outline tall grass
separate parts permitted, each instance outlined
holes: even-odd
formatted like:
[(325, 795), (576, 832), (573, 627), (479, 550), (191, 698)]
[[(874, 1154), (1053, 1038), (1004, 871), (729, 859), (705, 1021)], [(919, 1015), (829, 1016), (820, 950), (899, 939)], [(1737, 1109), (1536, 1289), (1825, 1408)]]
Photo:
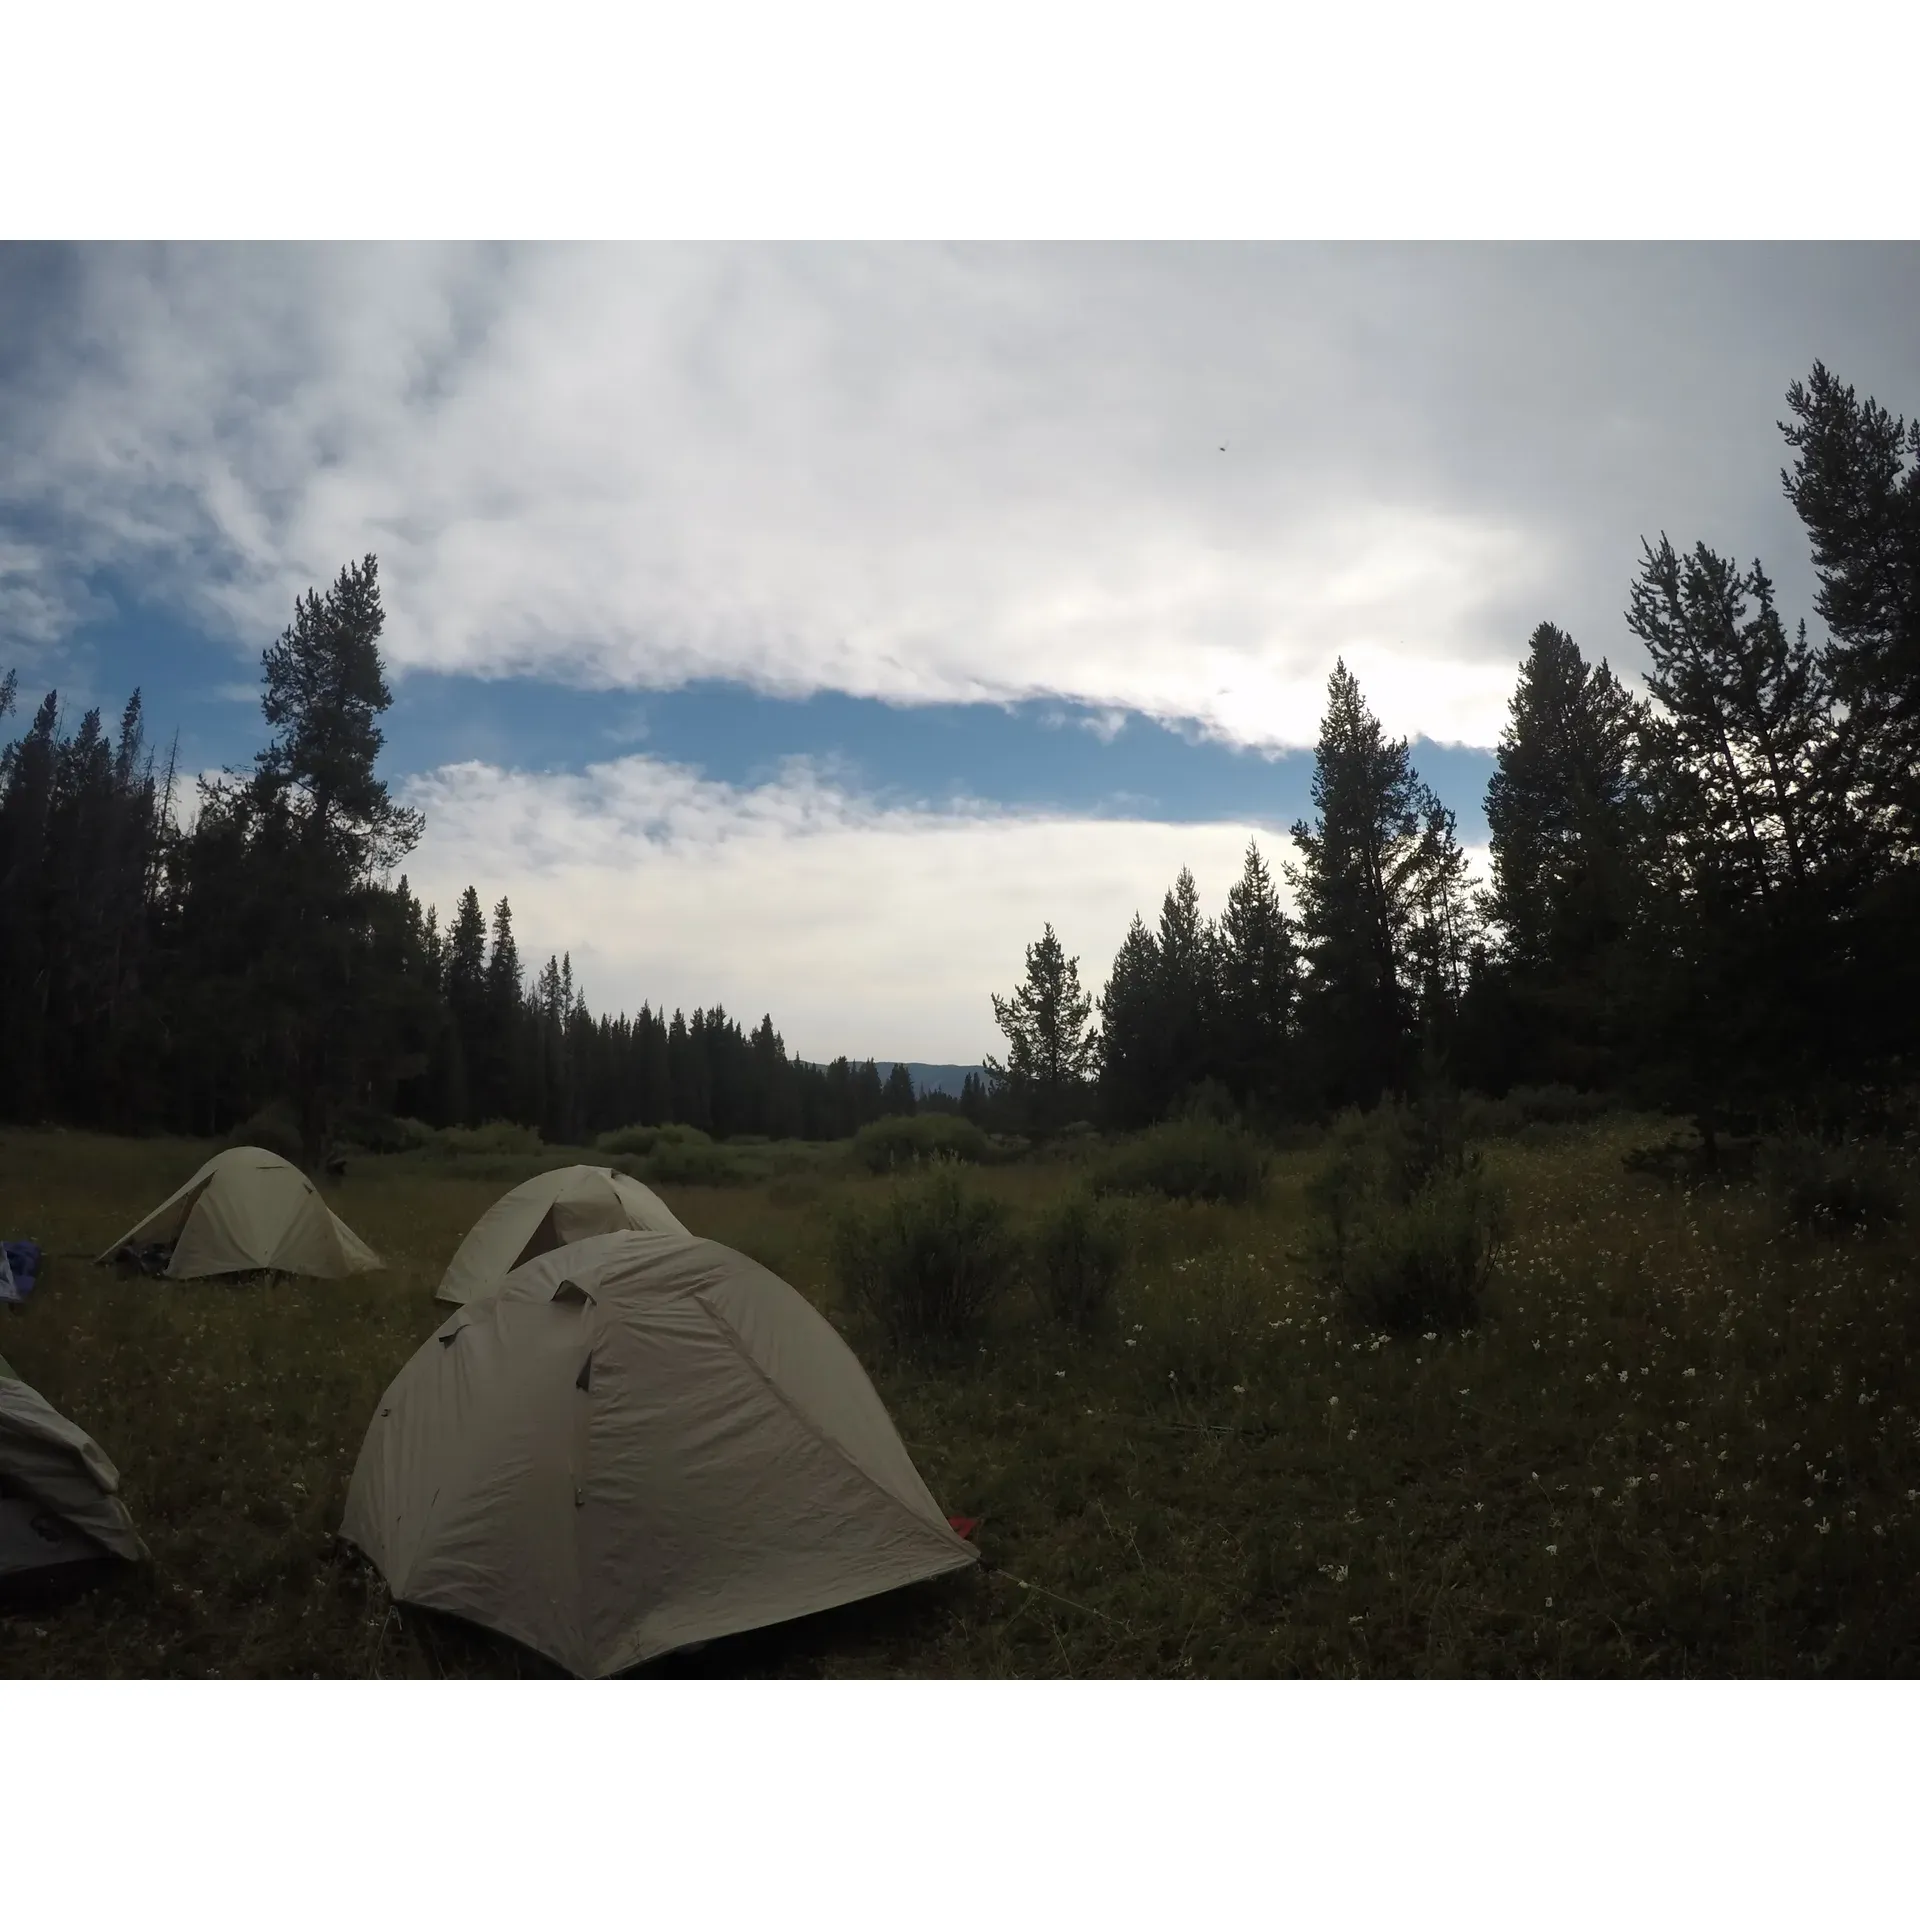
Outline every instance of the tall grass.
[(1896, 1144), (1881, 1140), (1852, 1138), (1824, 1139), (1809, 1132), (1793, 1132), (1763, 1141), (1758, 1152), (1758, 1170), (1788, 1223), (1795, 1228), (1829, 1236), (1875, 1230), (1897, 1223), (1907, 1211), (1912, 1165)]
[[(911, 1181), (872, 1182), (838, 1148), (815, 1147), (774, 1184), (673, 1190), (669, 1202), (692, 1231), (747, 1249), (842, 1323), (930, 1490), (947, 1511), (979, 1515), (988, 1559), (1021, 1579), (936, 1583), (710, 1649), (712, 1672), (781, 1675), (1920, 1677), (1911, 1611), (1920, 1569), (1920, 1331), (1906, 1232), (1790, 1232), (1767, 1185), (1671, 1186), (1624, 1173), (1622, 1153), (1665, 1135), (1659, 1118), (1610, 1114), (1539, 1141), (1504, 1135), (1482, 1145), (1486, 1178), (1507, 1188), (1509, 1221), (1473, 1328), (1378, 1331), (1357, 1325), (1306, 1260), (1315, 1221), (1307, 1191), (1331, 1149), (1277, 1154), (1259, 1200), (1235, 1206), (1137, 1196), (1106, 1338), (1065, 1328), (1026, 1284), (1003, 1288), (949, 1364), (931, 1365), (845, 1306), (833, 1254), (836, 1207), (876, 1210)], [(387, 1381), (446, 1315), (431, 1295), (450, 1253), (498, 1190), (460, 1176), (471, 1160), (406, 1153), (364, 1162), (330, 1201), (389, 1265), (353, 1280), (225, 1288), (94, 1269), (89, 1259), (207, 1158), (207, 1142), (0, 1132), (0, 1236), (33, 1238), (50, 1252), (47, 1276), (24, 1307), (0, 1310), (0, 1351), (111, 1457), (154, 1564), (32, 1621), (0, 1612), (0, 1675), (507, 1675), (540, 1671), (533, 1657), (439, 1616), (392, 1608), (377, 1579), (334, 1539), (353, 1462)], [(1080, 1180), (1074, 1169), (1033, 1160), (961, 1173), (1026, 1248)]]
[(1117, 1203), (1100, 1201), (1084, 1191), (1074, 1191), (1039, 1217), (1031, 1233), (1031, 1266), (1036, 1288), (1049, 1313), (1060, 1323), (1079, 1332), (1088, 1332), (1105, 1320), (1125, 1265), (1128, 1239), (1125, 1217)]

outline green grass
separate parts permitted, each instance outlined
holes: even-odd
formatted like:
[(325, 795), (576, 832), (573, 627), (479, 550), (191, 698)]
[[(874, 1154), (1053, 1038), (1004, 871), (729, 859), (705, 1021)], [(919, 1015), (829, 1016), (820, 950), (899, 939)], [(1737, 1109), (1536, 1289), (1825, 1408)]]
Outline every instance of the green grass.
[[(1080, 1337), (1054, 1324), (1027, 1287), (1012, 1287), (983, 1335), (939, 1367), (895, 1358), (868, 1342), (832, 1289), (829, 1227), (845, 1193), (884, 1189), (826, 1150), (794, 1154), (755, 1185), (661, 1189), (690, 1229), (734, 1243), (782, 1273), (849, 1333), (936, 1497), (952, 1512), (981, 1516), (985, 1570), (709, 1649), (677, 1671), (847, 1675), (1914, 1675), (1920, 1575), (1920, 1427), (1914, 1402), (1920, 1303), (1911, 1231), (1836, 1236), (1795, 1231), (1761, 1184), (1691, 1191), (1623, 1171), (1621, 1152), (1665, 1137), (1663, 1123), (1613, 1116), (1488, 1144), (1487, 1164), (1512, 1192), (1512, 1223), (1477, 1330), (1461, 1335), (1374, 1337), (1342, 1318), (1303, 1264), (1315, 1149), (1277, 1154), (1259, 1200), (1234, 1207), (1140, 1195), (1125, 1204), (1130, 1256), (1107, 1331)], [(444, 1314), (430, 1297), (446, 1258), (498, 1189), (421, 1154), (357, 1161), (332, 1203), (391, 1265), (353, 1282), (164, 1282), (91, 1267), (85, 1260), (180, 1182), (209, 1151), (202, 1143), (0, 1133), (0, 1235), (40, 1239), (52, 1268), (26, 1307), (0, 1311), (0, 1353), (105, 1447), (155, 1559), (56, 1611), (0, 1617), (0, 1675), (537, 1673), (539, 1661), (460, 1624), (389, 1607), (378, 1580), (333, 1540), (354, 1458), (381, 1389)], [(1032, 1162), (967, 1170), (1027, 1230), (1082, 1176), (1066, 1164)]]

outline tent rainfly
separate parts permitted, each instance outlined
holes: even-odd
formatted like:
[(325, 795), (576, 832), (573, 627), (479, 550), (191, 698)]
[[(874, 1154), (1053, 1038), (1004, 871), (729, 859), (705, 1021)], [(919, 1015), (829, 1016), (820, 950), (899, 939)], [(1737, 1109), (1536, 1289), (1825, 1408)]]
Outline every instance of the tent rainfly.
[(540, 1174), (509, 1191), (478, 1220), (459, 1246), (436, 1292), (437, 1300), (460, 1305), (489, 1296), (515, 1269), (549, 1251), (597, 1235), (629, 1229), (685, 1235), (686, 1230), (650, 1188), (620, 1171), (580, 1164)]
[(0, 1582), (11, 1582), (109, 1560), (138, 1561), (148, 1555), (118, 1494), (119, 1475), (95, 1442), (16, 1375), (0, 1357)]
[(608, 1676), (680, 1647), (810, 1614), (966, 1566), (977, 1560), (923, 1484), (870, 1380), (836, 1331), (788, 1284), (738, 1251), (682, 1234), (619, 1231), (556, 1249), (517, 1269), (492, 1298), (462, 1307), (410, 1358), (376, 1409), (353, 1473), (341, 1533), (374, 1561), (396, 1599), (464, 1617), (527, 1644), (578, 1676)]
[(307, 1176), (291, 1163), (265, 1149), (243, 1145), (217, 1154), (174, 1194), (98, 1257), (101, 1264), (111, 1261), (123, 1248), (157, 1245), (171, 1250), (163, 1271), (168, 1277), (190, 1278), (263, 1269), (333, 1278), (382, 1267), (382, 1260), (330, 1211)]

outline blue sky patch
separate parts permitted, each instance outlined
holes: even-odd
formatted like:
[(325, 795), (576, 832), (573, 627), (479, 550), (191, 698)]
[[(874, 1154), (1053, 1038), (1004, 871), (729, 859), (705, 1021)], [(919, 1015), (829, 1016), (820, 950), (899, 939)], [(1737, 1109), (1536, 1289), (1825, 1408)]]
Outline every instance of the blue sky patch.
[[(465, 760), (539, 773), (566, 772), (638, 752), (690, 767), (713, 780), (745, 788), (773, 779), (785, 761), (802, 756), (836, 787), (883, 804), (933, 807), (976, 804), (1111, 818), (1191, 822), (1236, 819), (1280, 833), (1311, 809), (1312, 754), (1303, 750), (1271, 756), (1201, 737), (1190, 727), (1058, 701), (901, 707), (835, 692), (785, 698), (718, 681), (653, 692), (585, 690), (555, 682), (422, 672), (394, 676), (383, 764), (391, 780)], [(112, 718), (136, 684), (142, 689), (151, 741), (163, 758), (176, 728), (182, 769), (244, 764), (263, 741), (257, 656), (151, 610), (135, 609), (89, 625), (53, 658), (22, 674), (22, 703), (56, 683), (71, 716), (98, 702)], [(1484, 840), (1484, 791), (1494, 759), (1488, 752), (1415, 741), (1415, 765), (1457, 815), (1463, 840)]]

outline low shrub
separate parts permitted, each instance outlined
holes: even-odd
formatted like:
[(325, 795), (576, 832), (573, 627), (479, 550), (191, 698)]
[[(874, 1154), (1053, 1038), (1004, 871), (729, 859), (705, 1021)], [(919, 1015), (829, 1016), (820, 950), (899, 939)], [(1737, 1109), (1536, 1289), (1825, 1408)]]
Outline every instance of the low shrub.
[(1125, 1267), (1128, 1244), (1126, 1224), (1117, 1203), (1096, 1201), (1089, 1193), (1073, 1193), (1038, 1219), (1031, 1232), (1031, 1271), (1039, 1297), (1056, 1320), (1078, 1331), (1088, 1331), (1104, 1317)]
[(975, 1163), (985, 1162), (995, 1156), (987, 1137), (973, 1122), (957, 1115), (932, 1113), (912, 1116), (893, 1116), (866, 1124), (855, 1134), (849, 1148), (854, 1158), (871, 1172), (882, 1173), (940, 1157)]
[(1628, 1171), (1646, 1175), (1678, 1187), (1689, 1188), (1737, 1182), (1751, 1177), (1758, 1170), (1760, 1141), (1756, 1139), (1716, 1139), (1711, 1147), (1704, 1141), (1677, 1134), (1662, 1144), (1631, 1149), (1622, 1155), (1622, 1166)]
[(657, 1125), (632, 1124), (601, 1134), (594, 1142), (597, 1151), (614, 1155), (625, 1154), (646, 1155), (660, 1145), (693, 1146), (711, 1145), (710, 1135), (690, 1124), (669, 1122)]
[(266, 1106), (232, 1129), (228, 1136), (229, 1146), (254, 1146), (276, 1154), (296, 1165), (304, 1164), (304, 1147), (298, 1122), (290, 1107), (277, 1102)]
[(1883, 1141), (1854, 1139), (1824, 1140), (1808, 1132), (1794, 1132), (1762, 1142), (1758, 1158), (1759, 1173), (1789, 1224), (1820, 1235), (1865, 1231), (1897, 1222), (1905, 1212), (1907, 1173), (1896, 1153)]
[(542, 1151), (544, 1144), (537, 1129), (498, 1119), (474, 1127), (441, 1129), (437, 1136), (437, 1145), (440, 1151), (456, 1156), (534, 1154)]
[(1561, 1083), (1541, 1086), (1515, 1086), (1498, 1099), (1471, 1093), (1461, 1099), (1464, 1127), (1470, 1138), (1509, 1137), (1591, 1121), (1617, 1109), (1615, 1096), (1601, 1091), (1584, 1091)]
[(1223, 1126), (1231, 1126), (1239, 1119), (1239, 1109), (1232, 1093), (1218, 1080), (1206, 1078), (1190, 1089), (1179, 1104), (1177, 1118), (1214, 1123)]
[(1337, 1126), (1330, 1160), (1307, 1190), (1315, 1221), (1307, 1256), (1318, 1278), (1363, 1325), (1380, 1330), (1461, 1328), (1476, 1323), (1507, 1226), (1506, 1196), (1463, 1142), (1460, 1106), (1442, 1094), (1411, 1105), (1389, 1101), (1369, 1115), (1348, 1114)]
[(640, 1172), (635, 1176), (648, 1184), (691, 1186), (722, 1186), (743, 1184), (752, 1178), (750, 1170), (725, 1149), (703, 1138), (691, 1141), (663, 1140), (639, 1160)]
[(1120, 1146), (1093, 1176), (1092, 1187), (1097, 1195), (1156, 1192), (1169, 1198), (1248, 1203), (1257, 1198), (1264, 1184), (1267, 1160), (1258, 1142), (1238, 1128), (1196, 1119), (1162, 1123)]
[(414, 1150), (434, 1139), (434, 1130), (417, 1119), (399, 1117), (369, 1108), (352, 1109), (341, 1117), (334, 1130), (336, 1142), (369, 1154), (386, 1155)]
[(1018, 1251), (1002, 1204), (970, 1186), (954, 1162), (943, 1161), (901, 1181), (880, 1206), (842, 1213), (832, 1227), (831, 1260), (847, 1303), (897, 1349), (925, 1354), (950, 1347), (979, 1330), (1018, 1266)]
[(1377, 1190), (1349, 1187), (1325, 1210), (1311, 1256), (1320, 1276), (1362, 1324), (1379, 1330), (1454, 1329), (1476, 1324), (1506, 1227), (1504, 1196), (1481, 1167), (1435, 1178), (1408, 1200), (1399, 1202)]

